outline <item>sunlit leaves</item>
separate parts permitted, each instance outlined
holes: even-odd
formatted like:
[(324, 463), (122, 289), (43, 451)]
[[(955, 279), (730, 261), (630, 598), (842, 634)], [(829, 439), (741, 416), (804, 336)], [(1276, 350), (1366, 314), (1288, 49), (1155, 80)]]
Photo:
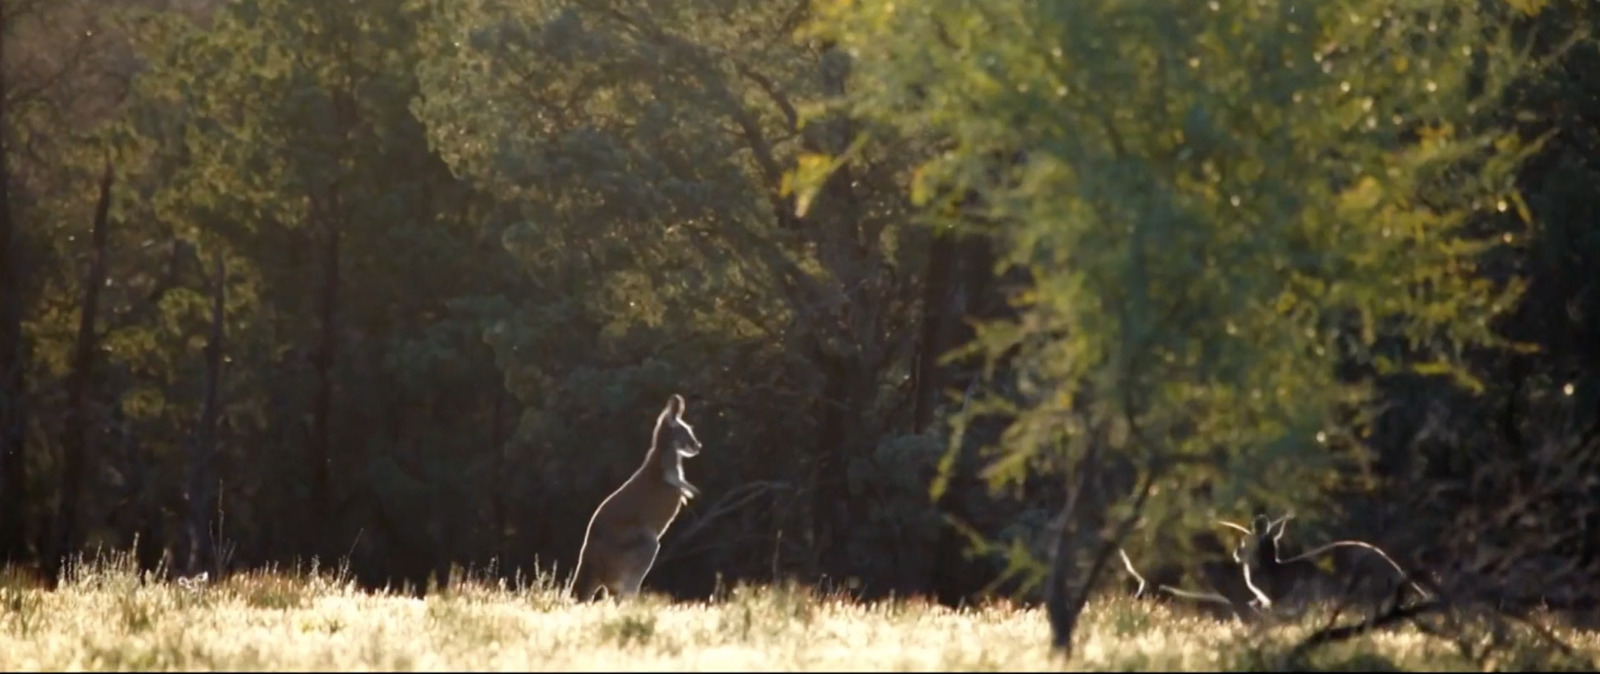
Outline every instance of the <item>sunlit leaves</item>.
[[(910, 5), (869, 1), (821, 5), (815, 35), (840, 40), (857, 58), (853, 110), (904, 130), (937, 135), (952, 149), (921, 166), (910, 188), (918, 203), (975, 190), (1011, 265), (1027, 270), (1033, 280), (1017, 321), (980, 327), (975, 347), (1010, 360), (1025, 407), (1013, 419), (992, 472), (1017, 478), (1036, 469), (1039, 451), (1078, 455), (1088, 445), (1057, 440), (1085, 433), (1062, 420), (1126, 418), (1140, 430), (1139, 440), (1118, 449), (1148, 464), (1179, 459), (1225, 467), (1212, 502), (1228, 508), (1313, 502), (1341, 458), (1313, 440), (1341, 409), (1364, 400), (1363, 387), (1334, 375), (1338, 354), (1372, 366), (1378, 339), (1402, 335), (1429, 372), (1443, 374), (1461, 345), (1495, 342), (1486, 324), (1519, 290), (1477, 279), (1473, 261), (1485, 246), (1464, 238), (1460, 225), (1478, 204), (1512, 199), (1504, 136), (1474, 134), (1475, 114), (1520, 67), (1502, 16), (1470, 5), (1427, 1), (1132, 3), (938, 0)], [(1152, 508), (1163, 517), (1191, 499), (1210, 472), (1189, 468), (1187, 486), (1170, 483)], [(935, 208), (935, 221), (959, 222), (951, 208)]]
[[(795, 170), (784, 175), (781, 193), (785, 195), (796, 194), (796, 215), (804, 218), (816, 193), (826, 176), (838, 168), (842, 163), (828, 156), (811, 153), (799, 155)], [(797, 185), (805, 186), (796, 190)]]

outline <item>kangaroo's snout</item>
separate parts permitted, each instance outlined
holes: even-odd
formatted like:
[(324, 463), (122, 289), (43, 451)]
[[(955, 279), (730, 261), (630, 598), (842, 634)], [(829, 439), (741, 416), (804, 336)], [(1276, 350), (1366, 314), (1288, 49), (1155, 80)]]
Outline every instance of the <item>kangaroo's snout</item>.
[(693, 457), (700, 453), (702, 445), (694, 432), (693, 427), (683, 420), (680, 416), (671, 421), (672, 426), (670, 436), (670, 450), (683, 457)]

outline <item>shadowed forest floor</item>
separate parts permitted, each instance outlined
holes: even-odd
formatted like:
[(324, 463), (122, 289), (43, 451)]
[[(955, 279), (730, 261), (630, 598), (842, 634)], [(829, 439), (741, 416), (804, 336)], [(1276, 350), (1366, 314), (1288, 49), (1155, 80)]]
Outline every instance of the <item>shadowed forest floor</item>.
[[(58, 592), (35, 588), (15, 579), (0, 583), (0, 670), (451, 670), (918, 670), (1272, 670), (1282, 663), (1278, 656), (1311, 627), (1291, 624), (1266, 631), (1178, 614), (1168, 607), (1124, 599), (1095, 602), (1088, 609), (1076, 656), (1062, 664), (1047, 651), (1048, 629), (1043, 611), (1000, 606), (957, 610), (908, 601), (862, 604), (822, 598), (790, 588), (735, 588), (722, 602), (672, 604), (657, 596), (631, 603), (576, 605), (561, 596), (546, 579), (519, 590), (500, 583), (461, 582), (420, 599), (401, 593), (369, 593), (325, 575), (241, 574), (218, 583), (144, 582), (125, 562), (107, 561), (82, 567)], [(1553, 627), (1551, 631), (1578, 651), (1563, 664), (1540, 659), (1550, 652), (1537, 647), (1531, 629), (1484, 659), (1469, 661), (1456, 641), (1428, 636), (1408, 627), (1321, 649), (1309, 662), (1317, 668), (1379, 670), (1537, 669), (1552, 666), (1593, 667), (1600, 652), (1600, 635)]]

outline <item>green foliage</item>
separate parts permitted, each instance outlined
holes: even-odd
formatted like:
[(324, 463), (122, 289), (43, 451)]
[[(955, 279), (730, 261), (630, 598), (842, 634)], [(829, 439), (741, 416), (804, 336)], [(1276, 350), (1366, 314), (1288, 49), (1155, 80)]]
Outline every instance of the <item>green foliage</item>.
[[(1471, 3), (1289, 2), (949, 2), (845, 2), (823, 5), (818, 34), (848, 46), (861, 86), (851, 92), (849, 109), (902, 131), (942, 139), (950, 150), (919, 166), (911, 193), (944, 225), (971, 227), (970, 215), (982, 214), (984, 232), (1004, 243), (1001, 269), (1025, 272), (1031, 282), (1015, 299), (1018, 317), (982, 324), (972, 350), (994, 360), (1004, 356), (1016, 381), (973, 405), (972, 417), (997, 413), (1011, 418), (989, 473), (993, 486), (1019, 485), (1027, 475), (1060, 470), (1104, 445), (1154, 481), (1146, 517), (1197, 531), (1215, 514), (1318, 505), (1345, 462), (1361, 459), (1347, 412), (1371, 401), (1369, 381), (1335, 365), (1459, 375), (1461, 348), (1499, 342), (1488, 322), (1517, 298), (1517, 283), (1496, 284), (1474, 273), (1480, 256), (1496, 242), (1475, 239), (1461, 225), (1472, 216), (1517, 205), (1510, 172), (1529, 149), (1499, 131), (1477, 131), (1476, 117), (1523, 68), (1500, 10)], [(952, 208), (969, 191), (982, 199), (970, 214)]]
[[(663, 36), (637, 29), (597, 9), (598, 3), (417, 3), (413, 5), (431, 18), (425, 46), (435, 55), (417, 69), (422, 88), (412, 107), (428, 127), (430, 140), (455, 173), (504, 201), (511, 213), (504, 222), (503, 244), (526, 269), (532, 293), (522, 305), (502, 314), (486, 335), (505, 369), (509, 388), (533, 408), (529, 437), (559, 437), (570, 432), (570, 416), (553, 427), (538, 421), (540, 410), (585, 408), (609, 416), (658, 404), (669, 390), (692, 389), (691, 381), (721, 372), (691, 373), (666, 364), (688, 360), (662, 357), (665, 346), (713, 357), (727, 345), (755, 337), (783, 314), (769, 299), (775, 280), (760, 260), (762, 250), (738, 250), (739, 236), (759, 247), (770, 223), (754, 217), (761, 190), (737, 155), (745, 141), (721, 130), (730, 106), (743, 106), (739, 98), (705, 101), (706, 87), (727, 87), (726, 63), (712, 62), (714, 48), (671, 36), (699, 18), (693, 8), (639, 16)], [(631, 424), (614, 439), (629, 448), (642, 442)], [(765, 18), (753, 8), (730, 19), (737, 24)], [(766, 251), (790, 265), (775, 249)]]
[[(505, 435), (490, 418), (499, 390), (481, 385), (496, 378), (491, 352), (481, 342), (497, 298), (516, 277), (481, 219), (485, 201), (449, 177), (407, 107), (415, 94), (416, 24), (396, 3), (334, 8), (290, 0), (232, 3), (203, 25), (174, 12), (123, 12), (114, 16), (144, 63), (123, 114), (105, 133), (126, 179), (115, 201), (110, 301), (101, 341), (126, 443), (112, 464), (142, 506), (120, 515), (144, 523), (160, 518), (183, 483), (187, 445), (198, 416), (212, 284), (202, 260), (224, 250), (228, 268), (219, 482), (228, 486), (222, 517), (245, 526), (224, 536), (260, 540), (274, 535), (260, 523), (304, 517), (304, 453), (314, 359), (324, 330), (334, 331), (329, 374), (336, 380), (331, 429), (341, 501), (360, 503), (329, 525), (355, 541), (396, 493), (459, 500), (462, 480), (481, 480)], [(420, 543), (394, 531), (366, 533), (380, 548), (431, 549), (443, 542), (442, 530), (470, 537), (473, 528), (433, 526)], [(474, 448), (465, 464), (430, 453), (424, 461), (395, 460), (411, 443)], [(333, 322), (323, 322), (324, 285), (336, 273)], [(338, 269), (329, 270), (328, 237), (341, 241)], [(42, 326), (67, 326), (64, 317), (43, 313)], [(382, 433), (370, 425), (380, 418), (401, 420)], [(405, 409), (459, 420), (441, 425)], [(451, 508), (434, 508), (434, 516), (462, 515)]]
[[(902, 235), (903, 199), (888, 187), (905, 160), (886, 148), (861, 162), (859, 179), (825, 208), (801, 220), (783, 191), (783, 171), (809, 148), (832, 147), (825, 128), (802, 115), (833, 77), (828, 59), (789, 38), (797, 6), (784, 3), (687, 2), (646, 7), (605, 0), (517, 3), (416, 1), (408, 6), (428, 19), (413, 110), (454, 175), (498, 200), (502, 243), (526, 273), (529, 288), (498, 315), (484, 337), (496, 353), (508, 387), (526, 407), (518, 434), (548, 472), (570, 473), (578, 459), (602, 468), (572, 480), (529, 479), (550, 508), (569, 488), (596, 500), (637, 462), (652, 413), (671, 391), (690, 395), (689, 417), (710, 447), (729, 448), (719, 461), (701, 466), (715, 494), (719, 474), (789, 483), (800, 502), (831, 503), (851, 474), (900, 498), (904, 485), (876, 486), (876, 478), (899, 473), (870, 467), (881, 438), (896, 431), (888, 413), (911, 350), (903, 331), (908, 325), (921, 239)], [(783, 508), (782, 528), (851, 530), (831, 512), (808, 522), (801, 508)], [(892, 512), (921, 512), (926, 507), (907, 505)], [(854, 402), (835, 414), (840, 395)]]
[(891, 578), (899, 575), (925, 573), (930, 563), (923, 551), (937, 541), (943, 530), (943, 517), (928, 497), (927, 488), (945, 444), (943, 438), (930, 435), (897, 436), (883, 439), (872, 454), (852, 459), (846, 470), (846, 486), (851, 498), (870, 504), (863, 519), (854, 522), (848, 533), (848, 544), (861, 576), (871, 578)]

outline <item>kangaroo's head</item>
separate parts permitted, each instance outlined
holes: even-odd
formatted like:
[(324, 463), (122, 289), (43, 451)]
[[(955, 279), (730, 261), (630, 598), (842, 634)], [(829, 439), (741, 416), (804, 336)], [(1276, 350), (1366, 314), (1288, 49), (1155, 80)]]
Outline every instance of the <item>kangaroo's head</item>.
[(692, 428), (682, 417), (686, 404), (684, 398), (678, 394), (672, 394), (658, 419), (655, 440), (657, 448), (662, 451), (671, 452), (683, 457), (693, 457), (699, 453), (702, 445), (695, 435)]
[(1294, 516), (1291, 512), (1276, 520), (1270, 520), (1266, 514), (1257, 514), (1252, 521), (1249, 535), (1242, 540), (1234, 553), (1236, 561), (1255, 569), (1274, 564), (1281, 558), (1279, 546), (1288, 521)]

